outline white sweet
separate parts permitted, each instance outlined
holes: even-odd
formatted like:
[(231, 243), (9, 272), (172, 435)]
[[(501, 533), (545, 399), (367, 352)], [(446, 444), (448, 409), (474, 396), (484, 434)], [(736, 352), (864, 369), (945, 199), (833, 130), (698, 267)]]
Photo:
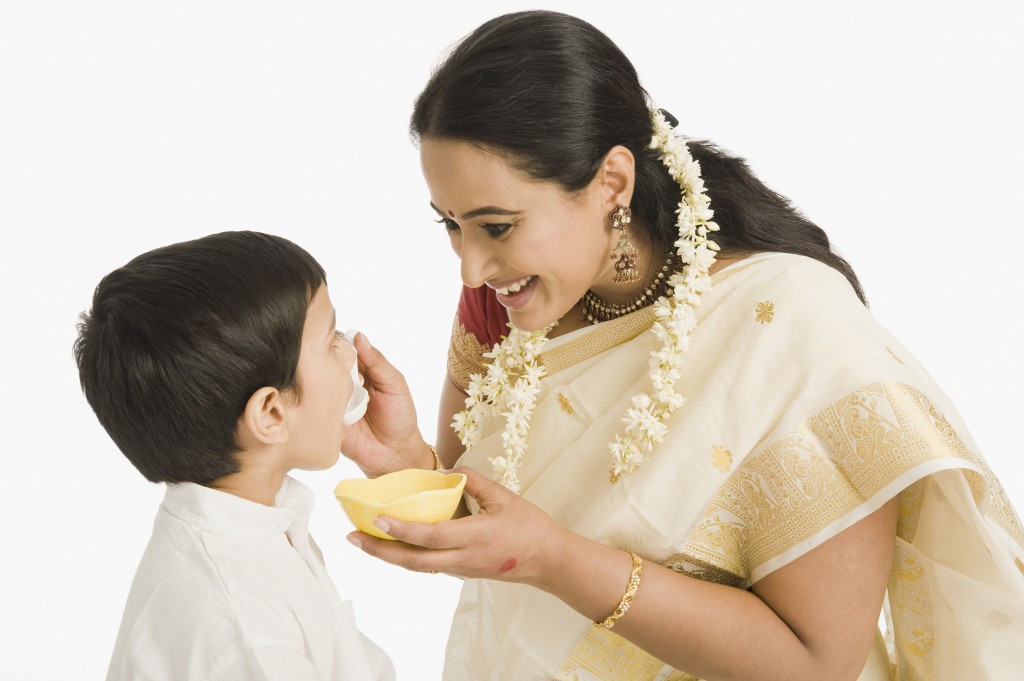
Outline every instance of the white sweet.
[[(369, 401), (369, 394), (363, 386), (363, 378), (358, 370), (358, 361), (354, 361), (351, 372), (353, 387), (354, 388), (344, 414), (343, 421), (345, 425), (351, 425), (355, 423), (365, 415)], [(344, 334), (347, 341), (354, 346), (355, 335), (358, 333), (356, 329), (350, 329)]]

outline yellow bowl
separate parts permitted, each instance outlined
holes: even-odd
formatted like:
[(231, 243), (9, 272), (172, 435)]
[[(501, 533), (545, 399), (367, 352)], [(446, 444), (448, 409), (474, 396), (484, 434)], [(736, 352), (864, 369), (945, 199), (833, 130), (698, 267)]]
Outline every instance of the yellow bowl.
[(335, 496), (354, 525), (362, 532), (383, 539), (395, 539), (373, 525), (373, 520), (380, 516), (387, 516), (406, 521), (433, 523), (450, 519), (458, 507), (467, 477), (462, 474), (449, 474), (419, 469), (405, 469), (372, 479), (360, 478), (341, 481), (334, 490)]

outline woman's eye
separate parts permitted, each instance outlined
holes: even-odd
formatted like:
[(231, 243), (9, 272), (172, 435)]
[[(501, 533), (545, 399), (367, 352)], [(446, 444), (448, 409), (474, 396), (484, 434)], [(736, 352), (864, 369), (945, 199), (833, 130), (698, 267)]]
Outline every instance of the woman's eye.
[(446, 231), (450, 232), (459, 231), (459, 226), (455, 221), (448, 218), (441, 217), (434, 221), (445, 226)]
[(512, 223), (502, 223), (498, 224), (492, 223), (482, 224), (482, 228), (493, 238), (499, 238), (508, 232), (515, 225)]

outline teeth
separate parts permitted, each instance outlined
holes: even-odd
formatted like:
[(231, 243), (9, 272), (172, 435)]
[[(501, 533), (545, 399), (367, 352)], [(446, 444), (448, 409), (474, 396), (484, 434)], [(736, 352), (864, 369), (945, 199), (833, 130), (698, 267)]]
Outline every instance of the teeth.
[(504, 295), (508, 295), (511, 293), (516, 293), (528, 284), (535, 276), (531, 275), (504, 288), (495, 288), (495, 291)]

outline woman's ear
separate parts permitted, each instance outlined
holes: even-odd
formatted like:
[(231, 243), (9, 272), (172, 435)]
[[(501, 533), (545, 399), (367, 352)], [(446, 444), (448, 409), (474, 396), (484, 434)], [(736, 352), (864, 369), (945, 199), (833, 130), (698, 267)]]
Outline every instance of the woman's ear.
[(287, 416), (286, 401), (278, 389), (270, 387), (263, 387), (252, 394), (246, 404), (242, 417), (242, 424), (248, 432), (250, 438), (264, 445), (281, 444), (288, 440)]
[(621, 145), (616, 145), (610, 149), (604, 158), (596, 178), (599, 183), (602, 198), (609, 213), (617, 205), (629, 206), (632, 199), (635, 179), (635, 158), (629, 149)]

